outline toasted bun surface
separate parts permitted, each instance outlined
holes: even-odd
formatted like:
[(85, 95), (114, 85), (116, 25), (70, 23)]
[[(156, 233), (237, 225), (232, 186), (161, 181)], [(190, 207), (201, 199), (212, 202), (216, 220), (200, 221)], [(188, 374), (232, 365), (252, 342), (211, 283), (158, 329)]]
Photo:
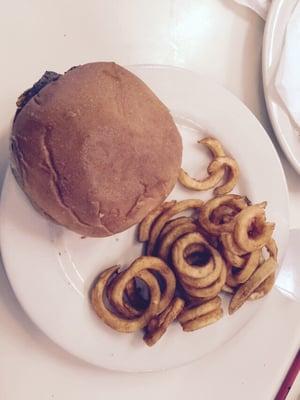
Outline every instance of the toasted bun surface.
[(98, 62), (84, 65), (72, 69), (42, 89), (20, 110), (14, 121), (11, 139), (11, 164), (13, 172), (19, 184), (36, 208), (56, 222), (80, 234), (88, 236), (108, 236), (124, 230), (140, 221), (152, 209), (161, 203), (171, 191), (176, 182), (181, 163), (182, 149), (181, 138), (168, 110), (146, 85), (137, 77), (125, 69), (113, 63)]

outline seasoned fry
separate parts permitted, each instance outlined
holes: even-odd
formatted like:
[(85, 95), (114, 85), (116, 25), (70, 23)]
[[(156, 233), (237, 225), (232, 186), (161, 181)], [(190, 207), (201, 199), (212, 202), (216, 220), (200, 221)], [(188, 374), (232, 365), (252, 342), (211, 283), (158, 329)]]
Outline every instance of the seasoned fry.
[(233, 208), (226, 205), (221, 205), (212, 212), (211, 216), (211, 220), (215, 225), (226, 223), (231, 221), (236, 214), (236, 210)]
[(203, 144), (204, 145), (209, 149), (212, 154), (213, 158), (225, 156), (225, 153), (223, 148), (220, 142), (216, 138), (210, 137), (206, 137), (198, 141), (199, 144)]
[(165, 317), (168, 313), (172, 302), (170, 304), (162, 313), (158, 314), (150, 320), (148, 324), (145, 328), (146, 332), (154, 332), (159, 326), (163, 321)]
[[(257, 205), (249, 206), (243, 210), (237, 215), (234, 229), (233, 233), (234, 239), (240, 248), (248, 252), (252, 252), (261, 248), (268, 243), (271, 238), (273, 232), (276, 224), (265, 222), (265, 215), (263, 206), (259, 204)], [(253, 223), (259, 223), (260, 228), (260, 232), (254, 237), (249, 237), (249, 232)]]
[(265, 246), (267, 250), (269, 253), (270, 257), (272, 257), (277, 261), (278, 254), (278, 250), (277, 245), (274, 239), (272, 237), (266, 244)]
[(163, 335), (166, 331), (168, 327), (177, 317), (183, 309), (185, 302), (181, 298), (176, 297), (172, 301), (168, 307), (166, 308), (164, 312), (157, 317), (154, 317), (155, 323), (151, 323), (152, 319), (149, 324), (151, 329), (146, 328), (146, 332), (144, 338), (145, 343), (149, 346), (153, 346)]
[(186, 247), (184, 251), (184, 257), (189, 264), (192, 265), (205, 265), (211, 256), (211, 255), (203, 244), (195, 243), (193, 243)]
[(140, 242), (144, 242), (148, 240), (151, 227), (156, 218), (163, 212), (173, 206), (176, 202), (177, 201), (168, 201), (170, 202), (165, 202), (163, 203), (155, 209), (150, 212), (139, 225), (139, 232), (138, 237)]
[(197, 233), (190, 233), (183, 236), (177, 240), (172, 249), (172, 258), (173, 264), (176, 270), (179, 275), (184, 275), (195, 278), (203, 278), (208, 276), (214, 269), (214, 263), (211, 258), (206, 265), (195, 269), (195, 266), (192, 266), (186, 261), (184, 256), (186, 248), (190, 245), (196, 243), (200, 244), (204, 246), (208, 249), (211, 247), (200, 233), (196, 232)]
[(261, 298), (268, 294), (271, 290), (274, 285), (275, 281), (275, 273), (273, 273), (260, 284), (254, 292), (250, 295), (249, 300), (256, 300)]
[(160, 244), (158, 252), (158, 256), (162, 259), (166, 261), (168, 260), (171, 248), (177, 239), (187, 233), (196, 232), (197, 230), (197, 225), (194, 223), (187, 223), (185, 224), (181, 224), (169, 231), (163, 238)]
[[(208, 175), (203, 181), (190, 177), (184, 170), (180, 171), (178, 180), (185, 187), (198, 191), (214, 188), (214, 197), (205, 202), (198, 199), (165, 202), (149, 213), (139, 225), (138, 240), (147, 243), (147, 256), (138, 257), (127, 269), (120, 271), (118, 267), (112, 267), (101, 273), (91, 292), (91, 304), (98, 316), (110, 327), (120, 332), (134, 332), (144, 327), (144, 341), (149, 346), (153, 346), (164, 334), (172, 322), (178, 320), (185, 332), (195, 331), (218, 321), (223, 315), (221, 292), (225, 292), (230, 298), (228, 311), (230, 315), (236, 311), (248, 300), (257, 300), (268, 294), (274, 285), (278, 251), (276, 243), (272, 236), (275, 224), (267, 222), (265, 211), (268, 202), (253, 205), (247, 197), (235, 194), (228, 194), (237, 183), (240, 173), (238, 164), (234, 159), (226, 155), (220, 142), (216, 139), (208, 137), (198, 141), (209, 149), (213, 158), (207, 168)], [(197, 215), (187, 216), (179, 215), (188, 211), (198, 211)]]
[(183, 329), (183, 331), (188, 332), (197, 330), (214, 323), (221, 319), (223, 315), (223, 310), (220, 308), (217, 309), (209, 313), (189, 321), (185, 322), (181, 324)]
[(136, 293), (137, 291), (135, 278), (134, 278), (130, 281), (129, 281), (125, 289), (125, 292), (131, 304), (131, 305), (135, 304), (136, 300)]
[[(195, 178), (190, 177), (187, 172), (181, 169), (178, 179), (181, 184), (187, 188), (192, 190), (203, 191), (208, 190), (216, 186), (220, 182), (223, 177), (225, 172), (224, 168), (220, 168), (212, 172), (208, 171), (209, 175), (205, 178), (203, 180), (199, 180)], [(225, 154), (220, 143), (216, 139), (210, 138), (206, 138), (197, 142), (204, 145), (211, 151), (213, 157), (218, 157), (225, 156)]]
[(229, 286), (234, 287), (246, 282), (257, 268), (258, 268), (260, 260), (260, 256), (261, 252), (260, 250), (255, 250), (257, 251), (252, 252), (247, 258), (245, 265), (240, 271), (233, 274), (229, 271), (228, 270), (227, 278), (226, 282)]
[(221, 169), (216, 171), (215, 173), (212, 173), (202, 180), (199, 180), (188, 175), (188, 174), (185, 170), (181, 169), (179, 173), (178, 179), (181, 184), (185, 187), (192, 190), (201, 191), (205, 191), (215, 187), (222, 179), (224, 175), (225, 171)]
[[(137, 308), (134, 307), (133, 302), (131, 302), (128, 304), (125, 300), (124, 302), (124, 310), (126, 310), (122, 313), (119, 313), (121, 317), (128, 318), (132, 318), (140, 316), (143, 312)], [(112, 295), (112, 291), (114, 284), (115, 283), (117, 279), (122, 273), (122, 272), (117, 271), (114, 275), (114, 279), (111, 279), (109, 283), (106, 286), (106, 295), (109, 304), (112, 304), (112, 298), (111, 300)], [(133, 281), (133, 280), (128, 283), (128, 284), (125, 291), (127, 294), (127, 288), (131, 286)], [(147, 281), (147, 273), (148, 275), (147, 271), (144, 275), (144, 280)], [(150, 282), (152, 278), (153, 277), (150, 277)]]
[(259, 286), (264, 280), (274, 273), (277, 264), (274, 258), (270, 257), (270, 258), (257, 268), (248, 281), (241, 285), (233, 296), (229, 305), (229, 314), (232, 314), (239, 309), (250, 296)]
[(226, 232), (222, 232), (220, 236), (221, 241), (225, 249), (238, 256), (242, 256), (246, 254), (248, 253), (244, 250), (240, 249), (240, 248), (235, 242), (233, 238), (231, 233)]
[(176, 227), (182, 224), (191, 223), (195, 223), (194, 219), (190, 217), (186, 217), (182, 216), (184, 217), (180, 217), (171, 220), (166, 223), (159, 236), (160, 239), (162, 240), (165, 235), (171, 230)]
[[(235, 194), (227, 195), (219, 196), (207, 201), (201, 208), (199, 218), (200, 224), (205, 230), (211, 234), (219, 235), (224, 232), (232, 232), (234, 228), (235, 224), (235, 217), (230, 221), (226, 223), (220, 224), (216, 224), (211, 221), (211, 217), (215, 209), (223, 205), (232, 205), (234, 208), (238, 200), (238, 204), (244, 208), (248, 207), (246, 198)], [(239, 208), (238, 212), (242, 208)]]
[(223, 248), (223, 254), (225, 259), (228, 264), (237, 268), (240, 268), (244, 267), (245, 263), (245, 262), (244, 258), (233, 253), (225, 248)]
[(202, 288), (195, 288), (187, 285), (182, 282), (182, 286), (183, 286), (187, 293), (194, 297), (204, 298), (217, 296), (221, 291), (226, 281), (227, 270), (224, 264), (219, 277), (214, 283), (209, 286)]
[(193, 307), (188, 307), (183, 309), (183, 310), (179, 315), (177, 319), (181, 324), (194, 319), (201, 316), (209, 313), (213, 311), (221, 306), (221, 299), (220, 297), (217, 297), (205, 302)]
[[(144, 256), (136, 259), (129, 268), (116, 278), (116, 281), (113, 286), (110, 299), (112, 304), (118, 311), (122, 315), (128, 315), (128, 306), (124, 306), (123, 296), (124, 298), (124, 291), (130, 281), (137, 276), (140, 271), (147, 270), (157, 271), (162, 276), (166, 283), (166, 287), (164, 291), (161, 295), (160, 303), (158, 308), (158, 312), (162, 312), (170, 303), (175, 293), (176, 282), (175, 277), (172, 271), (161, 259), (154, 257), (148, 257)], [(147, 275), (146, 283), (147, 285), (149, 279)]]
[[(106, 286), (110, 279), (116, 272), (119, 267), (117, 266), (108, 269), (101, 273), (98, 280), (91, 293), (91, 302), (94, 309), (97, 314), (103, 321), (106, 324), (115, 330), (121, 332), (134, 332), (145, 327), (148, 323), (157, 313), (160, 301), (160, 288), (154, 276), (149, 287), (151, 295), (150, 304), (143, 314), (137, 318), (131, 319), (126, 319), (118, 316), (108, 309), (105, 304), (103, 298)], [(140, 271), (138, 275), (140, 279), (143, 279), (144, 273), (146, 271)]]
[[(122, 306), (121, 308), (117, 302), (115, 302), (115, 298), (113, 292), (118, 281), (124, 273), (124, 271), (115, 276), (114, 280), (107, 286), (106, 291), (107, 297), (109, 302), (116, 310), (122, 317), (129, 318), (134, 318), (140, 316), (144, 311), (146, 307), (141, 307), (142, 303), (144, 303), (144, 300), (140, 298), (136, 287), (135, 278), (131, 279), (127, 284), (125, 289), (121, 296), (122, 296)], [(145, 270), (145, 272), (143, 275), (143, 280), (148, 287), (150, 286), (152, 281), (153, 275), (151, 272)], [(124, 293), (128, 296), (129, 304), (125, 298)], [(128, 293), (131, 293), (129, 298)]]
[(203, 204), (202, 200), (195, 199), (191, 200), (185, 200), (178, 202), (169, 209), (162, 213), (157, 219), (151, 228), (149, 240), (147, 248), (147, 254), (150, 255), (152, 254), (158, 237), (168, 220), (169, 220), (174, 216), (189, 209), (199, 209)]
[[(249, 300), (256, 300), (261, 298), (268, 294), (274, 285), (275, 283), (275, 273), (273, 273), (260, 284), (257, 289), (253, 292), (249, 298)], [(270, 257), (274, 258), (277, 262), (277, 257), (278, 251), (277, 246), (275, 241), (272, 237), (270, 240), (265, 246), (268, 252)]]
[(209, 274), (206, 276), (202, 278), (194, 278), (184, 274), (180, 274), (180, 279), (184, 287), (203, 288), (205, 288), (213, 284), (220, 277), (222, 269), (224, 265), (222, 258), (216, 249), (215, 249), (210, 246), (209, 247), (209, 251), (213, 261), (214, 265), (213, 271)]
[(228, 169), (228, 178), (226, 182), (220, 186), (214, 189), (214, 195), (223, 195), (228, 193), (234, 188), (237, 183), (239, 176), (239, 168), (237, 162), (233, 159), (229, 157), (224, 156), (222, 157), (218, 157), (209, 164), (208, 169), (208, 173), (212, 175), (216, 174), (220, 170)]

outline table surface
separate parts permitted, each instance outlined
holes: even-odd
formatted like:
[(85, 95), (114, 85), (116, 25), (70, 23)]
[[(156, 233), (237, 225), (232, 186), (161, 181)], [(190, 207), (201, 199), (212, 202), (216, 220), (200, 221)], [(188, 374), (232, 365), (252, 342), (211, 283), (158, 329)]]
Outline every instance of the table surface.
[[(247, 105), (262, 123), (276, 144), (266, 112), (261, 81), (261, 51), (264, 22), (253, 12), (228, 0), (154, 0), (150, 2), (146, 0), (88, 0), (84, 2), (39, 0), (18, 1), (2, 2), (0, 18), (1, 89), (0, 106), (0, 186), (7, 166), (8, 148), (8, 137), (16, 99), (20, 92), (31, 85), (46, 69), (61, 72), (74, 65), (94, 60), (113, 60), (123, 65), (143, 63), (176, 65), (203, 73), (229, 89)], [(180, 369), (150, 374), (130, 374), (114, 373), (91, 366), (66, 353), (45, 337), (23, 312), (11, 289), (3, 268), (0, 263), (0, 400), (84, 399), (88, 397), (115, 399), (120, 398), (151, 399), (155, 396), (180, 399), (187, 393), (205, 399), (225, 398), (266, 400), (273, 398), (299, 346), (300, 331), (299, 320), (300, 304), (289, 299), (276, 290), (272, 292), (256, 318), (231, 342), (195, 363)], [(300, 229), (300, 178), (288, 164), (279, 150), (287, 177), (290, 194), (291, 227)], [(268, 337), (260, 335), (257, 326), (268, 333)]]

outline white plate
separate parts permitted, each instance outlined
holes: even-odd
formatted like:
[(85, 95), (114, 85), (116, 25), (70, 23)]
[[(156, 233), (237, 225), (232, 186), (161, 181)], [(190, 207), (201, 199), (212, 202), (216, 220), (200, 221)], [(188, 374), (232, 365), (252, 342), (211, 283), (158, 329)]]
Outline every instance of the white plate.
[(287, 25), (294, 9), (299, 0), (273, 0), (268, 16), (264, 35), (263, 56), (263, 79), (265, 96), (268, 110), (272, 125), (280, 145), (288, 159), (300, 175), (300, 130), (290, 118), (288, 113), (275, 87), (275, 79), (284, 43)]
[[(91, 283), (101, 270), (116, 263), (127, 264), (141, 253), (141, 246), (134, 240), (135, 228), (106, 239), (82, 239), (77, 235), (50, 223), (34, 211), (16, 184), (9, 171), (4, 184), (1, 207), (1, 241), (2, 253), (8, 277), (21, 304), (38, 326), (50, 337), (68, 351), (89, 362), (109, 369), (129, 371), (147, 371), (175, 367), (192, 361), (215, 349), (235, 336), (255, 314), (263, 302), (250, 302), (232, 317), (225, 316), (220, 322), (203, 330), (188, 334), (183, 332), (177, 323), (171, 327), (163, 339), (154, 348), (149, 348), (142, 342), (142, 334), (119, 334), (107, 327), (96, 317), (89, 304), (88, 293)], [(238, 190), (246, 194), (254, 201), (269, 200), (268, 217), (277, 223), (276, 236), (279, 246), (281, 259), (286, 248), (288, 237), (288, 196), (284, 174), (276, 152), (267, 134), (253, 115), (240, 101), (227, 91), (195, 73), (170, 67), (132, 66), (131, 70), (144, 80), (170, 108), (182, 134), (184, 145), (184, 167), (195, 173), (207, 164), (208, 157), (195, 141), (205, 134), (201, 128), (220, 139), (228, 152), (234, 155), (240, 165), (242, 176)], [(205, 198), (206, 196), (176, 187), (170, 196), (178, 199), (193, 197)]]

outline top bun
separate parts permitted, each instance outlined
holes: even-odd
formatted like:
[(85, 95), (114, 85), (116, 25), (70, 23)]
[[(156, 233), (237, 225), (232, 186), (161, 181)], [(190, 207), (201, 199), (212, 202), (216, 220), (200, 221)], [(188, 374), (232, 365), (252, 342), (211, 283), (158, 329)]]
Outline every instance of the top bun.
[(132, 73), (114, 63), (97, 62), (79, 66), (70, 70), (63, 75), (58, 75), (19, 109), (14, 120), (11, 139), (11, 164), (13, 172), (19, 184), (36, 208), (56, 222), (84, 236), (107, 236), (120, 232), (141, 221), (147, 213), (163, 201), (175, 185), (181, 164), (182, 148), (180, 135), (167, 108), (143, 82)]

